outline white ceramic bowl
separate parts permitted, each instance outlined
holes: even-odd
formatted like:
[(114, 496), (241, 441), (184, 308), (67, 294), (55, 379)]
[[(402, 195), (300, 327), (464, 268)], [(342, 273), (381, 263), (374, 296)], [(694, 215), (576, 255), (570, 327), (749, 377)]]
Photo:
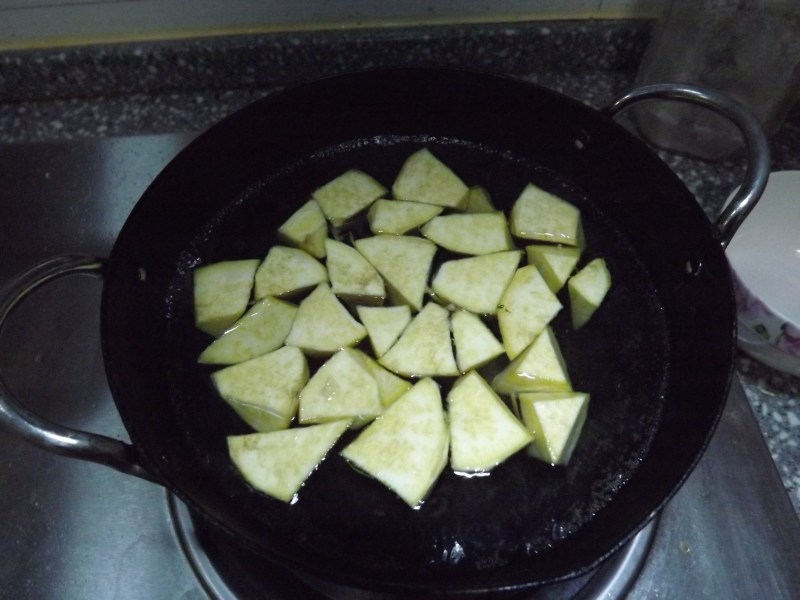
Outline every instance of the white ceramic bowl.
[(739, 324), (738, 345), (745, 352), (768, 366), (800, 377), (800, 171), (779, 171), (771, 173), (767, 186), (760, 200), (735, 234), (726, 251), (733, 271)]

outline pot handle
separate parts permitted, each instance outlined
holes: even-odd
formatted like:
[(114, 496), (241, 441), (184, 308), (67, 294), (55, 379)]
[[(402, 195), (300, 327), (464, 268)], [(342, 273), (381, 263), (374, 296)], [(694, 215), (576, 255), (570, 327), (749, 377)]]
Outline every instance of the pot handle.
[(638, 102), (663, 99), (689, 102), (706, 107), (726, 117), (738, 127), (744, 138), (747, 155), (747, 165), (742, 184), (717, 219), (717, 223), (723, 248), (727, 247), (737, 229), (761, 196), (767, 184), (770, 168), (770, 150), (765, 134), (759, 122), (751, 112), (736, 101), (714, 90), (684, 84), (666, 83), (642, 86), (625, 93), (613, 100), (602, 112), (613, 118), (622, 111)]
[[(34, 413), (21, 404), (0, 376), (0, 423), (33, 444), (45, 450), (65, 456), (99, 463), (152, 482), (159, 483), (142, 465), (137, 450), (131, 445), (109, 437), (68, 428), (51, 422)], [(15, 307), (35, 290), (47, 283), (66, 275), (85, 274), (102, 277), (105, 267), (104, 260), (82, 255), (61, 255), (44, 260), (0, 286), (0, 330)]]

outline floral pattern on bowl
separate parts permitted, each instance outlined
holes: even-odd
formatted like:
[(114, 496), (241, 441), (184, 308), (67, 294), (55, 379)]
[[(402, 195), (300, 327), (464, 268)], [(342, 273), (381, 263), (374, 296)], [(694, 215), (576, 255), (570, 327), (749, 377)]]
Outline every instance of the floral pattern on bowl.
[(744, 325), (768, 343), (780, 350), (795, 357), (800, 358), (800, 328), (776, 314), (748, 289), (734, 273), (733, 278), (733, 284), (737, 308), (737, 312), (740, 324)]

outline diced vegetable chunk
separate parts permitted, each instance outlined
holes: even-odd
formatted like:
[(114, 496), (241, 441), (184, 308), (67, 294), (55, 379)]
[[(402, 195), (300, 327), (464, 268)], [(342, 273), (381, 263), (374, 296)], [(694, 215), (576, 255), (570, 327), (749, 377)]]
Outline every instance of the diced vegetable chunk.
[(510, 218), (510, 222), (512, 234), (517, 237), (575, 246), (583, 246), (583, 237), (580, 211), (572, 204), (529, 183), (525, 188), (512, 207)]
[(432, 379), (426, 378), (419, 381), (414, 387), (399, 398), (379, 417), (364, 429), (355, 440), (345, 447), (341, 454), (361, 470), (381, 482), (403, 499), (409, 506), (416, 507), (426, 498), (447, 463), (449, 443), (447, 427), (439, 387)]
[(383, 280), (377, 271), (363, 256), (357, 249), (339, 241), (330, 239), (326, 241), (327, 265), (332, 291), (341, 299), (371, 303), (381, 303), (386, 293)]
[(567, 284), (569, 293), (572, 324), (574, 329), (579, 329), (587, 323), (601, 304), (611, 286), (611, 276), (604, 259), (598, 258), (588, 263), (583, 269), (570, 278)]
[(587, 415), (589, 400), (589, 394), (577, 392), (523, 393), (519, 395), (520, 410), (525, 424), (534, 435), (534, 443), (529, 448), (529, 454), (553, 465), (567, 465), (571, 457), (578, 440)]
[(451, 324), (456, 352), (456, 360), (460, 372), (465, 373), (471, 370), (482, 366), (504, 353), (504, 347), (497, 339), (486, 324), (476, 315), (468, 311), (460, 310), (451, 314)]
[(381, 403), (384, 408), (389, 406), (398, 398), (413, 386), (410, 382), (396, 375), (385, 368), (372, 358), (366, 354), (357, 349), (352, 349), (353, 356), (360, 360), (373, 377), (378, 385), (378, 391)]
[(408, 305), (399, 305), (397, 306), (382, 306), (378, 307), (366, 306), (357, 306), (357, 312), (360, 320), (367, 330), (371, 345), (376, 357), (381, 357), (395, 343), (411, 320), (411, 311)]
[(328, 237), (327, 222), (325, 217), (317, 202), (313, 199), (308, 201), (289, 218), (278, 230), (279, 235), (288, 243), (307, 252), (316, 258), (320, 259), (325, 257), (325, 241)]
[(492, 386), (498, 393), (509, 394), (525, 391), (571, 391), (571, 385), (565, 362), (557, 340), (551, 328), (547, 326), (533, 343), (515, 358), (508, 366), (495, 376), (492, 382)]
[(410, 156), (403, 165), (392, 187), (393, 194), (396, 199), (426, 203), (457, 209), (462, 209), (466, 204), (469, 189), (459, 177), (446, 165), (436, 158), (428, 149), (423, 148)]
[(197, 328), (215, 337), (220, 335), (243, 315), (250, 299), (255, 274), (259, 260), (240, 260), (219, 262), (199, 267), (193, 273), (195, 323)]
[(518, 269), (500, 300), (497, 314), (502, 340), (509, 358), (513, 359), (531, 343), (561, 310), (562, 304), (549, 288), (535, 266), (530, 265)]
[(402, 235), (424, 224), (443, 211), (443, 207), (425, 203), (397, 200), (378, 199), (371, 205), (367, 216), (371, 231), (375, 234), (387, 234)]
[(528, 263), (535, 265), (553, 293), (558, 292), (573, 273), (579, 261), (581, 252), (579, 248), (571, 246), (562, 246), (545, 244), (527, 245), (526, 252)]
[(354, 319), (332, 292), (329, 285), (322, 283), (300, 303), (294, 322), (285, 342), (288, 346), (296, 346), (313, 355), (322, 355), (331, 354), (342, 348), (355, 345), (366, 336), (366, 330), (361, 323)]
[(279, 297), (292, 295), (312, 288), (323, 282), (328, 281), (328, 274), (324, 265), (308, 253), (301, 249), (284, 246), (273, 246), (255, 273), (255, 297), (259, 299), (269, 295)]
[(377, 382), (363, 363), (355, 355), (355, 350), (346, 348), (337, 352), (320, 367), (300, 392), (299, 397), (299, 424), (305, 424), (326, 422), (346, 418), (351, 419), (360, 424), (369, 421), (381, 413), (382, 409)]
[(379, 360), (380, 364), (397, 374), (409, 377), (442, 376), (454, 376), (459, 374), (452, 348), (448, 311), (435, 303), (427, 303), (406, 328), (398, 340)]
[(298, 491), (321, 462), (348, 426), (348, 421), (339, 421), (331, 423), (269, 433), (261, 433), (227, 437), (228, 450), (232, 461), (246, 481), (259, 491), (287, 503), (293, 502)]
[(384, 195), (388, 191), (382, 185), (370, 176), (358, 170), (352, 169), (314, 191), (312, 195), (319, 205), (328, 220), (335, 226), (341, 226), (361, 211), (367, 208), (374, 201)]
[(526, 446), (533, 440), (529, 432), (476, 371), (471, 371), (456, 382), (447, 397), (451, 446), (451, 468), (457, 472), (488, 472), (512, 455)]
[(415, 311), (421, 308), (431, 266), (436, 250), (436, 245), (426, 239), (410, 236), (399, 236), (382, 234), (356, 240), (354, 244), (356, 248), (378, 271), (383, 277), (387, 285), (390, 298), (393, 304), (409, 304)]
[(421, 228), (422, 234), (439, 246), (458, 253), (473, 255), (483, 255), (510, 250), (514, 248), (505, 215), (499, 212), (494, 213), (452, 214), (435, 217)]
[(497, 210), (494, 206), (487, 190), (480, 186), (474, 186), (469, 189), (467, 200), (464, 208), (464, 212), (469, 213), (487, 213), (494, 212)]
[(306, 358), (297, 348), (286, 346), (262, 356), (219, 370), (212, 374), (212, 380), (220, 396), (255, 430), (263, 432), (287, 428), (297, 410), (299, 393), (308, 380), (309, 373)]
[(513, 277), (519, 264), (521, 253), (517, 250), (503, 252), (448, 261), (441, 264), (431, 284), (432, 289), (441, 302), (450, 303), (480, 315), (496, 314), (502, 297)]
[(197, 361), (206, 364), (233, 364), (247, 360), (277, 349), (282, 345), (291, 328), (297, 309), (296, 305), (268, 296), (258, 302), (240, 319), (203, 351)]

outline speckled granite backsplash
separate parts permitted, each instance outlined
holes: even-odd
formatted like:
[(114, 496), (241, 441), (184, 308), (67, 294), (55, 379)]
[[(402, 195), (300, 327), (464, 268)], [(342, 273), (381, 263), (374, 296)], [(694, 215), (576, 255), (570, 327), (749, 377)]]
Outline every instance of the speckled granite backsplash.
[[(598, 108), (632, 84), (638, 64), (649, 38), (649, 21), (580, 21), (295, 33), (13, 52), (0, 55), (0, 143), (39, 142), (140, 134), (201, 131), (229, 113), (261, 97), (291, 84), (346, 71), (393, 65), (431, 65), (467, 68), (501, 73), (538, 83)], [(800, 510), (800, 380), (774, 372), (741, 355), (736, 359), (739, 375), (796, 510)], [(713, 218), (744, 170), (738, 161), (716, 164), (661, 153)], [(800, 169), (800, 119), (796, 112), (772, 141), (773, 170)]]

